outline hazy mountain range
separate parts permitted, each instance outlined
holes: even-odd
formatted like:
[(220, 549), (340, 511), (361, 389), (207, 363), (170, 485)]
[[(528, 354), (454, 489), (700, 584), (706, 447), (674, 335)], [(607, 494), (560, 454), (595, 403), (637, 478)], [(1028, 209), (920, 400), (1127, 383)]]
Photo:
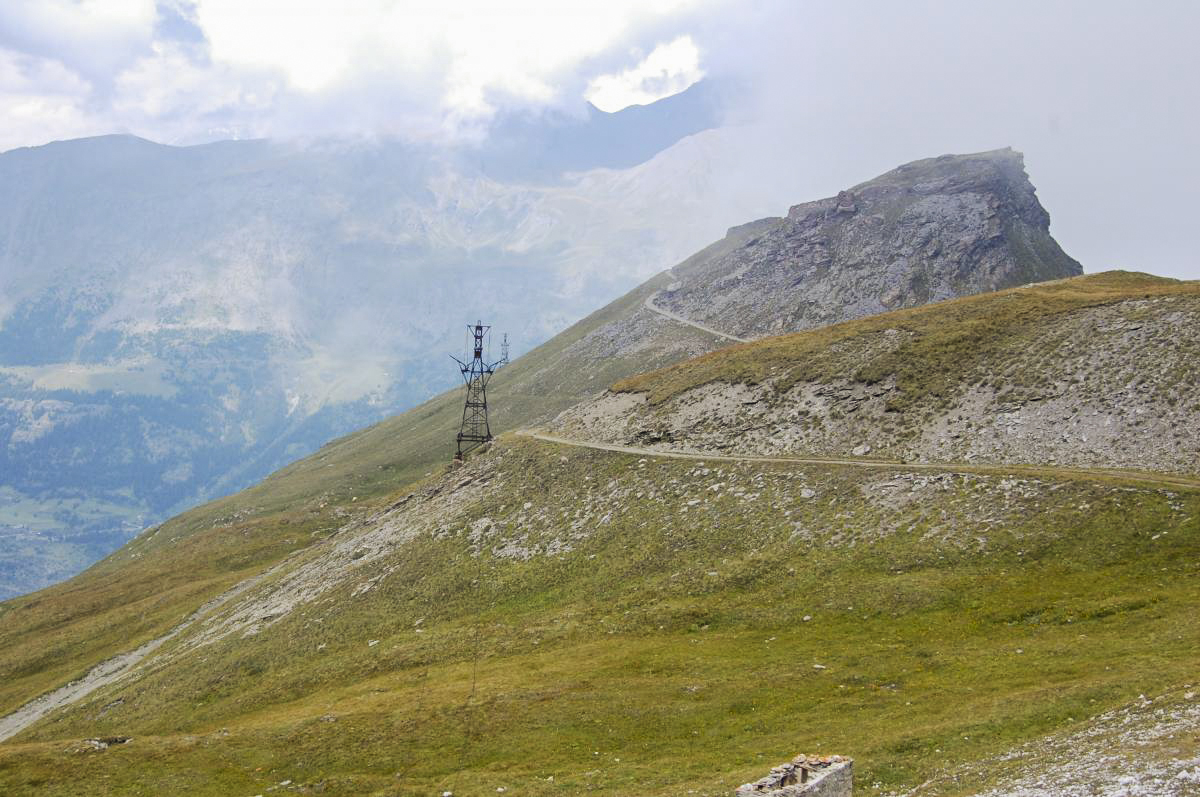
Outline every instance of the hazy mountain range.
[(389, 140), (293, 142), (231, 141), (179, 149), (123, 135), (81, 139), (0, 154), (0, 597), (27, 591), (75, 572), (151, 522), (204, 499), (244, 486), (330, 439), (423, 399), (458, 379), (446, 355), (461, 350), (464, 324), (480, 317), (511, 336), (515, 355), (544, 340), (593, 308), (722, 234), (726, 226), (783, 203), (763, 195), (732, 195), (719, 180), (736, 148), (737, 133), (718, 129), (720, 90), (701, 84), (678, 96), (611, 115), (592, 109), (585, 118), (510, 115), (481, 146), (441, 149)]

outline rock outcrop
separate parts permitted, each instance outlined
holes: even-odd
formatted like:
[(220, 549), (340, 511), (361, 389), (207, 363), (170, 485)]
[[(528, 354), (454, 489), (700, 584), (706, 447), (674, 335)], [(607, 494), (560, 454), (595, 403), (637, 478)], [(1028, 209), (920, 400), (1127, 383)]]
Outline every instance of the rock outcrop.
[(910, 163), (830, 198), (797, 205), (757, 236), (718, 259), (675, 268), (677, 281), (654, 299), (660, 308), (735, 336), (754, 337), (800, 330), (944, 299), (1081, 274), (1081, 265), (1066, 254), (1049, 234), (1049, 215), (1039, 202), (1020, 153), (1007, 149), (971, 155), (948, 155)]
[(737, 789), (735, 797), (851, 797), (853, 789), (853, 760), (839, 756), (825, 757), (801, 755), (789, 762), (773, 768), (767, 776), (755, 782), (742, 785)]

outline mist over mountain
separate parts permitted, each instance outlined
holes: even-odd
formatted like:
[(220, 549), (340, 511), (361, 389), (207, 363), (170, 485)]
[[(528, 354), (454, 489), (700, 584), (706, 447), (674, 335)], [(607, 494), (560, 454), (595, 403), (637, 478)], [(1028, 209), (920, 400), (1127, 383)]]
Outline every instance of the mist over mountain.
[(463, 157), (489, 176), (500, 179), (556, 178), (567, 172), (598, 168), (627, 168), (643, 162), (685, 136), (719, 126), (732, 105), (730, 98), (740, 92), (734, 80), (702, 80), (682, 92), (646, 106), (635, 105), (615, 113), (605, 113), (589, 103), (584, 118), (577, 118), (560, 111), (525, 112), (511, 111), (504, 114), (493, 124), (486, 139), (477, 148), (465, 150)]
[(244, 486), (332, 438), (420, 401), (459, 379), (445, 355), (461, 350), (463, 324), (482, 318), (510, 336), (517, 355), (650, 275), (672, 264), (772, 202), (760, 188), (752, 201), (729, 193), (721, 178), (737, 137), (716, 129), (717, 91), (699, 86), (662, 102), (610, 114), (593, 110), (586, 119), (516, 116), (482, 146), (448, 149), (389, 140), (295, 142), (231, 141), (179, 149), (127, 136), (106, 136), (14, 150), (0, 155), (0, 496), (0, 596), (21, 593), (71, 574), (167, 513)]

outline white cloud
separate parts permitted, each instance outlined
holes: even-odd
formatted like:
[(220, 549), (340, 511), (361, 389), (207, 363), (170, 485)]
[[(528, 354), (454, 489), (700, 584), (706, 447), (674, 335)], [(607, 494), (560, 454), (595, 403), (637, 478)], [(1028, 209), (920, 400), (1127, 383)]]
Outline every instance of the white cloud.
[(590, 102), (601, 110), (613, 112), (634, 104), (644, 105), (677, 93), (701, 79), (705, 75), (701, 66), (700, 51), (690, 36), (684, 35), (657, 47), (636, 66), (618, 73), (599, 76), (589, 85), (586, 95)]
[(280, 92), (279, 80), (271, 75), (240, 73), (223, 66), (198, 62), (191, 48), (170, 42), (156, 43), (151, 47), (151, 54), (140, 59), (118, 75), (114, 85), (110, 107), (115, 116), (124, 120), (133, 129), (156, 129), (155, 139), (171, 143), (206, 138), (236, 138), (256, 135), (258, 121), (268, 110)]
[(81, 108), (92, 88), (87, 82), (57, 61), (19, 53), (0, 47), (0, 151), (32, 143), (42, 143), (48, 140), (93, 134), (99, 131)]
[(196, 19), (210, 43), (213, 62), (278, 70), (297, 91), (311, 93), (335, 90), (366, 78), (404, 80), (436, 72), (442, 84), (441, 102), (446, 113), (462, 115), (486, 115), (493, 110), (489, 94), (500, 93), (534, 103), (554, 102), (560, 73), (616, 45), (632, 29), (694, 4), (691, 0), (583, 0), (567, 3), (539, 0), (499, 4), (491, 0), (407, 0), (347, 0), (336, 5), (323, 0), (197, 0)]
[(155, 0), (34, 0), (26, 2), (18, 1), (0, 4), (0, 44), (34, 55), (53, 58), (93, 79), (112, 74), (124, 64), (136, 57), (139, 51), (150, 44), (157, 15)]
[[(0, 107), (0, 148), (83, 134), (126, 131), (168, 143), (192, 143), (224, 137), (401, 134), (420, 138), (477, 135), (500, 105), (582, 107), (581, 91), (595, 72), (630, 66), (615, 59), (651, 36), (661, 42), (679, 34), (678, 21), (706, 0), (522, 0), (500, 4), (487, 0), (160, 0), (21, 0), (0, 3), (0, 46), (8, 50), (6, 103)], [(75, 82), (67, 91), (61, 88), (65, 74)], [(20, 90), (13, 89), (14, 75), (23, 75)]]
[(336, 5), (315, 0), (202, 0), (196, 4), (196, 21), (210, 44), (212, 60), (217, 63), (279, 70), (294, 87), (302, 91), (315, 91), (327, 87), (341, 75), (354, 58), (359, 57), (358, 48), (370, 35), (372, 24), (378, 21), (381, 3), (352, 0)]

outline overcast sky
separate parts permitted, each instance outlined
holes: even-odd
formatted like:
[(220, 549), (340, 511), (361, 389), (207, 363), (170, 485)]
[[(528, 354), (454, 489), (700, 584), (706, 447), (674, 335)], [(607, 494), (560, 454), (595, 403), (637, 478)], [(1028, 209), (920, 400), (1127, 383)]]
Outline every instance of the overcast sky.
[(841, 2), (682, 0), (405, 0), (0, 0), (0, 150), (98, 133), (131, 132), (157, 141), (185, 144), (228, 138), (399, 135), (422, 139), (485, 136), (490, 117), (505, 108), (582, 110), (586, 99), (610, 111), (676, 92), (704, 76), (741, 78), (746, 89), (746, 181), (783, 181), (796, 202), (824, 196), (913, 158), (1010, 146), (1025, 152), (1028, 170), (1051, 217), (1054, 236), (1091, 271), (1120, 267), (1200, 279), (1194, 187), (1200, 183), (1200, 45), (1200, 2), (1018, 1), (968, 3), (926, 0)]

